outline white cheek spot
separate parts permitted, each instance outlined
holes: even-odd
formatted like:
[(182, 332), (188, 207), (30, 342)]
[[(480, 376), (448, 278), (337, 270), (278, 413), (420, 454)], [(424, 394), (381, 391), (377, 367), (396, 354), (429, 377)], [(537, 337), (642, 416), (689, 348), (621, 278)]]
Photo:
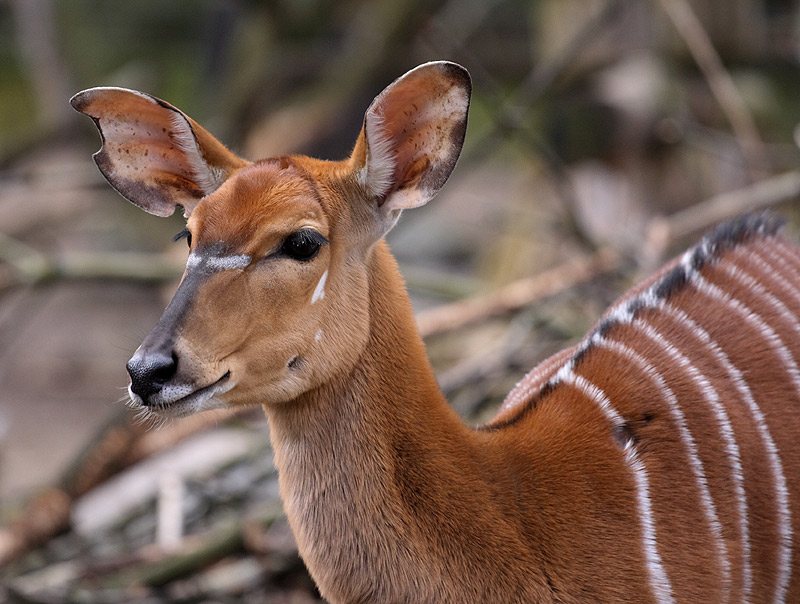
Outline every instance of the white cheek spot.
[(320, 342), (323, 336), (323, 332), (324, 331), (320, 330), (316, 333), (315, 337), (315, 341), (317, 342)]
[(323, 274), (318, 283), (313, 293), (311, 300), (311, 304), (313, 304), (325, 297), (325, 291), (324, 287), (327, 279), (328, 271), (326, 270)]

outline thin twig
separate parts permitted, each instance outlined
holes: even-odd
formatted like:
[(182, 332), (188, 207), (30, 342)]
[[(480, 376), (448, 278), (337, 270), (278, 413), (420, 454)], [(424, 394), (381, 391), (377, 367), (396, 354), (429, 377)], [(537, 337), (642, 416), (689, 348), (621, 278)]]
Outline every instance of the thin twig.
[(187, 538), (178, 550), (155, 558), (142, 555), (144, 562), (124, 569), (119, 573), (102, 578), (102, 582), (105, 587), (125, 587), (137, 585), (160, 586), (195, 572), (240, 550), (245, 547), (244, 536), (245, 526), (255, 524), (262, 527), (267, 527), (284, 514), (281, 502), (270, 502), (262, 507), (255, 516), (226, 522), (215, 527), (204, 534)]
[(800, 171), (791, 171), (756, 183), (747, 187), (713, 196), (686, 209), (675, 213), (667, 217), (656, 217), (648, 224), (646, 239), (640, 264), (645, 272), (661, 262), (666, 251), (672, 244), (688, 236), (702, 231), (717, 223), (744, 213), (773, 206), (800, 197)]
[(444, 305), (417, 314), (417, 322), (420, 333), (424, 337), (459, 328), (478, 321), (518, 309), (542, 298), (556, 294), (585, 281), (599, 274), (612, 270), (620, 264), (620, 254), (609, 248), (603, 248), (588, 256), (584, 256), (534, 276), (515, 281), (491, 293)]
[(764, 145), (752, 116), (702, 24), (687, 0), (660, 0), (661, 5), (677, 31), (686, 44), (693, 58), (704, 75), (713, 94), (732, 127), (754, 180), (767, 173), (769, 168)]
[(771, 206), (800, 196), (800, 171), (792, 171), (756, 183), (744, 188), (716, 195), (686, 209), (673, 214), (669, 218), (669, 225), (672, 240), (676, 240), (705, 229), (714, 224), (743, 213)]
[(180, 277), (184, 267), (179, 263), (161, 254), (105, 252), (72, 252), (55, 255), (45, 254), (10, 236), (0, 233), (0, 263), (6, 263), (12, 268), (13, 276), (0, 280), (0, 290), (18, 284), (34, 285), (56, 280), (111, 279), (131, 281), (158, 282), (168, 281)]
[(149, 456), (173, 446), (192, 435), (223, 423), (237, 414), (236, 410), (214, 412), (197, 415), (192, 421), (179, 422), (157, 431), (149, 431), (146, 425), (136, 423), (130, 410), (121, 407), (119, 412), (108, 422), (92, 435), (82, 451), (70, 462), (57, 483), (41, 491), (28, 501), (12, 521), (0, 529), (0, 567), (7, 565), (37, 546), (49, 540), (69, 527), (71, 508), (76, 499), (123, 470)]
[(589, 47), (615, 23), (620, 19), (631, 2), (627, 0), (607, 0), (607, 2), (580, 26), (565, 46), (564, 51), (551, 59), (534, 65), (525, 78), (508, 94), (490, 70), (486, 69), (467, 43), (467, 39), (476, 25), (490, 13), (492, 2), (482, 7), (483, 11), (469, 10), (468, 27), (450, 28), (448, 19), (450, 14), (459, 9), (456, 2), (448, 3), (442, 11), (430, 21), (435, 35), (428, 35), (426, 41), (445, 48), (446, 53), (454, 52), (466, 58), (475, 79), (480, 81), (484, 96), (490, 100), (485, 106), (492, 111), (492, 123), (480, 136), (471, 138), (464, 155), (469, 155), (470, 161), (475, 162), (498, 148), (498, 143), (503, 139), (514, 138), (538, 154), (552, 175), (554, 185), (566, 208), (571, 209), (564, 215), (569, 232), (589, 250), (593, 247), (575, 218), (575, 208), (577, 204), (570, 180), (565, 173), (562, 160), (539, 135), (532, 133), (525, 121), (536, 101), (549, 91)]

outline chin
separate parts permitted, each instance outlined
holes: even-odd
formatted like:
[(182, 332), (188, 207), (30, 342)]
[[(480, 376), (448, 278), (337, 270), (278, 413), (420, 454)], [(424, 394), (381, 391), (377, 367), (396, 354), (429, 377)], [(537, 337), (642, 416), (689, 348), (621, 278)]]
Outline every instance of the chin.
[(213, 388), (204, 388), (189, 393), (178, 398), (166, 398), (160, 393), (153, 398), (155, 399), (147, 404), (129, 388), (130, 406), (146, 415), (165, 419), (180, 418), (205, 411), (228, 408), (230, 406), (223, 395), (234, 387), (233, 383), (229, 381), (223, 384), (218, 384)]

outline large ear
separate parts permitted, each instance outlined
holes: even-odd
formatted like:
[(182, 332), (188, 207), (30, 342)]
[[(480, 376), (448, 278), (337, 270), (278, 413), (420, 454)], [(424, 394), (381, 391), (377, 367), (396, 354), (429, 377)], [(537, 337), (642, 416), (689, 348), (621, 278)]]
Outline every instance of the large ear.
[(462, 66), (448, 62), (431, 62), (419, 66), (398, 79), (375, 98), (365, 115), (363, 128), (351, 157), (360, 182), (368, 194), (376, 199), (378, 205), (393, 222), (400, 210), (421, 206), (431, 199), (445, 183), (456, 163), (462, 147), (466, 129), (471, 89), (470, 75)]
[(233, 172), (250, 164), (232, 153), (227, 148), (193, 120), (172, 105), (145, 93), (118, 88), (93, 88), (76, 94), (70, 102), (74, 109), (93, 118), (99, 130), (104, 144), (94, 156), (95, 161), (104, 176), (117, 191), (136, 205), (148, 212), (160, 216), (170, 216), (178, 205), (182, 206), (187, 218), (200, 199), (216, 190)]

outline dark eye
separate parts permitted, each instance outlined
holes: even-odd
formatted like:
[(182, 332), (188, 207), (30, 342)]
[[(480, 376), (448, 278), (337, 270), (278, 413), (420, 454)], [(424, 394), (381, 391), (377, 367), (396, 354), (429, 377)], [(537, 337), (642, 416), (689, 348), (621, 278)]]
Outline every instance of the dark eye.
[(191, 232), (187, 229), (189, 228), (185, 228), (173, 237), (173, 241), (177, 241), (185, 238), (189, 247), (191, 247), (192, 237)]
[(298, 261), (308, 261), (315, 257), (323, 245), (327, 243), (327, 239), (317, 232), (311, 229), (302, 229), (291, 234), (284, 241), (280, 250), (281, 254)]

